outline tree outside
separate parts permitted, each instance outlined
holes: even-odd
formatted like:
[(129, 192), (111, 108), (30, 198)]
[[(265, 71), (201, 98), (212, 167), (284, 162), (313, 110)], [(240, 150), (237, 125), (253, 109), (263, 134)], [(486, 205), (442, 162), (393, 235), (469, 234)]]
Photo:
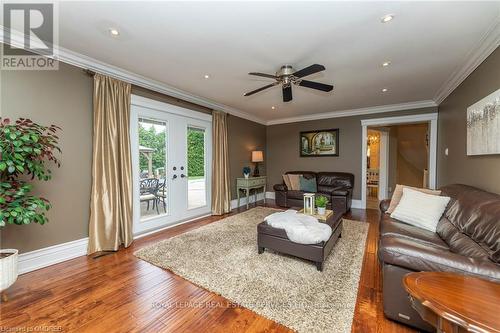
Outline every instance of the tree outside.
[[(167, 136), (165, 123), (161, 123), (144, 119), (139, 122), (139, 145), (154, 149), (152, 156), (153, 173), (161, 177), (165, 177), (166, 149), (166, 142)], [(187, 141), (188, 150), (187, 154), (188, 158), (188, 176), (190, 179), (203, 178), (205, 175), (205, 134), (204, 130), (190, 127), (188, 130)], [(147, 172), (148, 168), (148, 159), (142, 154), (140, 154), (140, 168), (141, 172)]]

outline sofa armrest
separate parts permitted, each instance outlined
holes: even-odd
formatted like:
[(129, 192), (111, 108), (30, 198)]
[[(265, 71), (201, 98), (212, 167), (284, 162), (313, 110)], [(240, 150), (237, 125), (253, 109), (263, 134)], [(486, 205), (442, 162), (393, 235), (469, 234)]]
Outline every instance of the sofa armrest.
[(474, 275), (496, 281), (500, 281), (500, 266), (488, 260), (466, 257), (449, 251), (444, 249), (409, 239), (397, 237), (389, 237), (387, 236), (380, 239), (379, 258), (382, 262), (398, 266), (415, 271), (434, 271), (453, 272)]
[(390, 205), (391, 201), (391, 199), (385, 199), (381, 201), (379, 206), (380, 210), (382, 213), (386, 213), (386, 212)]
[(275, 184), (273, 187), (274, 190), (277, 191), (286, 191), (288, 190), (286, 185), (284, 184)]

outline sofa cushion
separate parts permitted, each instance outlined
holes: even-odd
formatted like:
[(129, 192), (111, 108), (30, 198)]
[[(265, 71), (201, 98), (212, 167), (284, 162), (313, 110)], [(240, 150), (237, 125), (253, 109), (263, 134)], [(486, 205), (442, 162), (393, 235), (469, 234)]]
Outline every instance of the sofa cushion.
[(316, 193), (317, 191), (317, 187), (316, 178), (309, 178), (309, 179), (301, 175), (300, 178), (300, 190), (305, 192)]
[(293, 174), (289, 174), (288, 177), (290, 183), (290, 187), (287, 187), (290, 189), (296, 191), (300, 190), (300, 175)]
[(289, 190), (287, 193), (287, 197), (293, 199), (303, 200), (303, 197), (305, 192), (297, 190)]
[(291, 189), (291, 183), (290, 185), (289, 175), (285, 174), (283, 175), (282, 176), (283, 181), (286, 186), (286, 187)]
[(334, 190), (333, 189), (332, 195), (339, 196), (348, 196), (350, 191), (350, 189), (342, 188), (338, 188)]
[(462, 232), (444, 216), (439, 222), (437, 231), (439, 235), (443, 235), (443, 239), (448, 245), (451, 251), (459, 254), (474, 258), (479, 258), (483, 260), (486, 260), (490, 258), (490, 254), (488, 250), (482, 247), (472, 239)]
[(350, 173), (336, 172), (318, 172), (317, 175), (318, 186), (342, 187), (343, 188), (352, 188), (354, 185), (354, 175)]
[(389, 236), (397, 236), (406, 238), (414, 240), (422, 243), (441, 248), (448, 251), (449, 247), (436, 233), (397, 221), (398, 220), (393, 219), (387, 215), (383, 215), (381, 222), (380, 229), (380, 237)]
[(435, 195), (440, 195), (442, 191), (438, 190), (433, 190), (424, 188), (420, 188), (412, 187), (404, 185), (397, 184), (396, 186), (390, 202), (389, 206), (386, 211), (390, 215), (395, 209), (399, 203), (403, 195), (403, 190), (404, 188), (408, 188), (428, 194)]
[(471, 238), (474, 242), (488, 253), (490, 259), (500, 264), (500, 195), (487, 192), (470, 186), (458, 184), (445, 186), (441, 188), (443, 195), (453, 197), (444, 215), (449, 222), (455, 227), (455, 231), (451, 228), (438, 228), (439, 235), (445, 240), (454, 238), (454, 233), (459, 232)]
[(471, 258), (454, 253), (434, 246), (430, 246), (410, 239), (397, 236), (386, 236), (381, 238), (378, 256), (383, 262), (416, 271), (434, 271), (455, 272), (463, 274), (471, 274), (497, 281), (500, 281), (500, 265), (496, 264), (489, 260), (482, 260), (475, 258)]

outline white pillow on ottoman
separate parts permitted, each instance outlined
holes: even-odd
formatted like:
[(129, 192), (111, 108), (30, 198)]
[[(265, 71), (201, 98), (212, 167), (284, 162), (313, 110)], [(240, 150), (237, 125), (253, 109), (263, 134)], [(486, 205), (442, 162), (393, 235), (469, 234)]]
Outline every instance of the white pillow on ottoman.
[(436, 232), (437, 225), (446, 208), (447, 205), (450, 200), (450, 197), (426, 194), (409, 188), (404, 188), (402, 197), (398, 205), (390, 216), (393, 218), (420, 228)]

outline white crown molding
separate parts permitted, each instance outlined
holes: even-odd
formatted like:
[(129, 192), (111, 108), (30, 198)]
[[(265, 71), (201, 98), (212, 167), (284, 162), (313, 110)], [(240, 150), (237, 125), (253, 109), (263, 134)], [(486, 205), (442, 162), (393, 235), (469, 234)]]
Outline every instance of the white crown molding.
[[(53, 58), (61, 62), (102, 74), (157, 92), (216, 110), (222, 111), (239, 117), (265, 125), (266, 121), (260, 118), (229, 106), (190, 93), (163, 83), (123, 69), (84, 55), (67, 49), (57, 45), (53, 45), (55, 55)], [(12, 31), (11, 40), (11, 45), (21, 48), (24, 44), (24, 39), (25, 35), (17, 31)], [(0, 43), (6, 43), (4, 33), (6, 28), (0, 24)]]
[(500, 45), (500, 14), (489, 28), (479, 40), (476, 46), (465, 56), (463, 65), (457, 68), (439, 89), (433, 99), (437, 104), (441, 104), (478, 66)]
[(269, 121), (265, 124), (270, 125), (308, 121), (313, 120), (334, 118), (381, 113), (423, 108), (430, 107), (436, 107), (437, 105), (433, 100), (424, 100), (423, 101), (419, 101), (387, 105), (354, 109), (345, 110), (328, 112), (294, 117), (284, 118)]
[(65, 261), (81, 256), (87, 255), (88, 238), (81, 239), (59, 244), (29, 252), (23, 253), (19, 255), (18, 263), (18, 267), (19, 274), (23, 274), (29, 272)]

